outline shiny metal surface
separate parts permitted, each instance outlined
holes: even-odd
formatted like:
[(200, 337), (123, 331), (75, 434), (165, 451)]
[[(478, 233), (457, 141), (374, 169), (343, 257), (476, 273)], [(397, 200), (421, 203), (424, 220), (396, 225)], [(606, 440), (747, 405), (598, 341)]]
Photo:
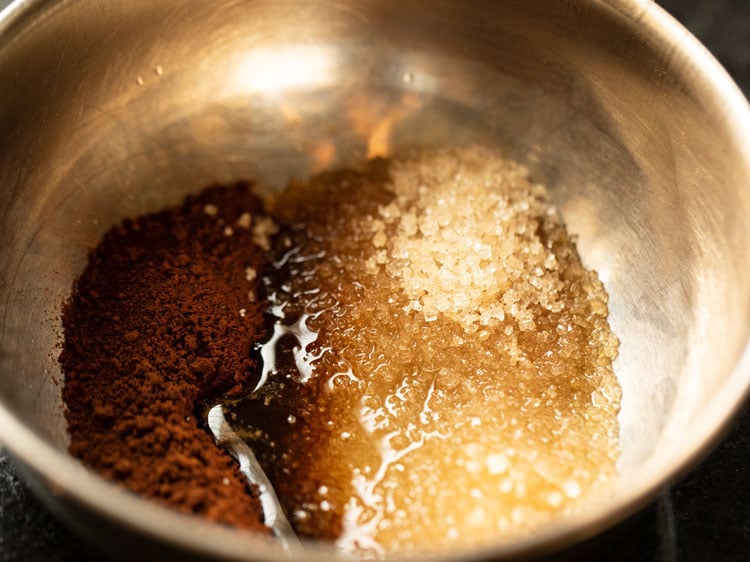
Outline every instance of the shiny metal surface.
[[(0, 439), (26, 467), (27, 476), (52, 509), (114, 555), (237, 560), (283, 558), (282, 549), (255, 537), (179, 516), (119, 490), (86, 471), (67, 455), (56, 352), (60, 305), (85, 263), (87, 250), (118, 219), (170, 204), (212, 182), (255, 177), (268, 189), (279, 188), (287, 178), (417, 146), (489, 141), (528, 165), (553, 193), (588, 265), (598, 270), (611, 296), (611, 324), (623, 343), (616, 369), (623, 387), (621, 485), (582, 513), (526, 539), (478, 552), (445, 555), (499, 558), (550, 551), (598, 532), (641, 506), (668, 479), (706, 451), (750, 387), (750, 220), (750, 112), (746, 101), (715, 61), (687, 32), (647, 0), (506, 0), (502, 2), (344, 2), (136, 0), (23, 0), (0, 15), (0, 355)], [(328, 559), (326, 550), (314, 549), (298, 557)]]

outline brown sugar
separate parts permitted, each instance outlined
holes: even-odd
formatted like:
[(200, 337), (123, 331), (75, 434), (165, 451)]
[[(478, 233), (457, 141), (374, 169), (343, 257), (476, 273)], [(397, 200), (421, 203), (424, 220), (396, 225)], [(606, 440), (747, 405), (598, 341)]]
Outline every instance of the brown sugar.
[(261, 385), (244, 400), (224, 404), (228, 419), (256, 452), (297, 532), (305, 536), (335, 540), (345, 550), (407, 553), (479, 545), (534, 531), (546, 522), (576, 509), (580, 499), (601, 488), (616, 472), (620, 389), (611, 367), (619, 345), (607, 322), (607, 296), (595, 273), (585, 269), (556, 209), (549, 203), (544, 187), (530, 181), (526, 169), (483, 147), (470, 147), (399, 160), (370, 162), (364, 169), (327, 173), (292, 185), (271, 204), (283, 229), (275, 239), (273, 267), (266, 277), (271, 308), (277, 318), (273, 338), (263, 346), (264, 364)]
[[(231, 457), (216, 445), (201, 423), (203, 405), (223, 395), (235, 395), (244, 390), (256, 373), (256, 363), (251, 357), (251, 349), (266, 333), (264, 318), (265, 303), (258, 296), (259, 282), (268, 260), (258, 243), (266, 243), (273, 227), (247, 183), (209, 189), (180, 206), (125, 222), (109, 231), (90, 254), (88, 266), (78, 280), (63, 313), (64, 341), (60, 361), (66, 378), (63, 393), (70, 436), (70, 450), (82, 463), (137, 493), (184, 512), (203, 516), (213, 521), (267, 533), (256, 491), (246, 480)], [(246, 275), (249, 268), (258, 273), (258, 278)]]

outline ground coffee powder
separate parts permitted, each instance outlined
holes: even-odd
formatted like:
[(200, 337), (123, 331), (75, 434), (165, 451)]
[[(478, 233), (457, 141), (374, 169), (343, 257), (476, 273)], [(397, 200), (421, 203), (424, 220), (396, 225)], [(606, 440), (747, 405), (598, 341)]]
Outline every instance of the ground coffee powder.
[(266, 235), (273, 228), (247, 183), (229, 187), (212, 187), (185, 201), (181, 206), (128, 221), (108, 232), (94, 250), (63, 311), (64, 342), (60, 358), (65, 377), (63, 395), (71, 440), (70, 451), (90, 468), (136, 492), (187, 513), (234, 526), (267, 532), (256, 490), (250, 487), (231, 457), (215, 445), (211, 436), (200, 426), (201, 412), (208, 401), (240, 392), (255, 375), (257, 364), (252, 358), (252, 347), (265, 335), (264, 316), (266, 305), (257, 295), (266, 260), (261, 245), (267, 245)]

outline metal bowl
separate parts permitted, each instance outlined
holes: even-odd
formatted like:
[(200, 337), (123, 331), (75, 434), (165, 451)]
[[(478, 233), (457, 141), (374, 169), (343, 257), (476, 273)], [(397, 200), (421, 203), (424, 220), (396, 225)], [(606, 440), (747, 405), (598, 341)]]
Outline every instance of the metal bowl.
[[(578, 242), (585, 264), (598, 270), (611, 296), (611, 323), (622, 344), (616, 370), (623, 386), (621, 485), (577, 516), (561, 520), (532, 536), (478, 551), (445, 553), (449, 557), (500, 558), (549, 552), (598, 533), (645, 504), (663, 484), (709, 450), (750, 387), (750, 220), (750, 109), (737, 88), (705, 49), (650, 0), (550, 0), (346, 2), (135, 0), (20, 0), (0, 15), (0, 317), (0, 438), (19, 460), (30, 483), (53, 511), (104, 549), (120, 557), (247, 560), (285, 558), (276, 545), (261, 538), (172, 513), (98, 478), (68, 455), (60, 395), (62, 377), (56, 361), (60, 306), (100, 236), (119, 219), (163, 207), (212, 182), (255, 177), (272, 190), (289, 178), (416, 146), (487, 142), (528, 165), (536, 179), (547, 184)], [(299, 558), (330, 558), (326, 547), (313, 547)]]

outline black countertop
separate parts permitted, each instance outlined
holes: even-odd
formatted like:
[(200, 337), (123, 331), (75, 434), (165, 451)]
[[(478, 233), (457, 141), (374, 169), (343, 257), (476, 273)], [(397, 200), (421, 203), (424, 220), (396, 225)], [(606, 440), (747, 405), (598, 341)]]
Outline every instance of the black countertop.
[[(731, 432), (713, 454), (690, 473), (678, 480), (650, 506), (618, 528), (617, 532), (597, 543), (585, 554), (575, 553), (576, 559), (609, 560), (616, 562), (701, 562), (707, 561), (744, 562), (750, 560), (750, 417), (750, 406), (746, 406), (737, 419)], [(19, 478), (8, 455), (0, 447), (0, 562), (25, 562), (38, 561), (61, 562), (91, 562), (103, 560), (50, 516)], [(750, 0), (661, 0), (661, 4), (704, 42), (735, 79), (746, 94), (750, 96)], [(0, 9), (8, 2), (0, 0)]]

